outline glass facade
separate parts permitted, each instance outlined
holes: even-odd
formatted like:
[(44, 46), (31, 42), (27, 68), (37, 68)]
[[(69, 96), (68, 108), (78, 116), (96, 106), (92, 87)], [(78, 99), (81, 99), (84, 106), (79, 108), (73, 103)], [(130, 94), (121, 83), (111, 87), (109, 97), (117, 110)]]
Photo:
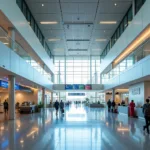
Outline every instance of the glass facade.
[(135, 0), (135, 13), (137, 13), (145, 2), (147, 0)]
[(50, 57), (50, 58), (54, 60), (54, 57), (51, 52), (47, 44), (48, 43), (45, 43), (43, 34), (42, 33), (35, 20), (28, 7), (25, 1), (26, 0), (16, 0), (16, 1), (18, 5), (25, 17), (31, 27), (35, 33), (40, 42), (43, 46), (45, 49), (47, 53)]
[(58, 84), (96, 84), (100, 83), (100, 57), (80, 57), (73, 57), (69, 56), (71, 57), (55, 57), (55, 83)]
[[(133, 18), (133, 9), (132, 4), (131, 6), (123, 18), (121, 22), (111, 38), (109, 42), (103, 51), (100, 57), (102, 58), (100, 59), (104, 59), (104, 58), (116, 42), (125, 30), (127, 27), (131, 22)], [(140, 9), (146, 0), (135, 0), (135, 13), (137, 13)]]
[(138, 48), (134, 51), (127, 57), (123, 60), (114, 68), (107, 73), (103, 74), (102, 75), (102, 82), (103, 84), (107, 82), (114, 77), (118, 75), (135, 64), (136, 63), (145, 57), (150, 55), (150, 40), (148, 40), (144, 43)]
[(102, 59), (106, 56), (109, 51), (113, 46), (119, 38), (121, 35), (125, 30), (132, 20), (133, 17), (132, 6), (131, 6), (126, 14), (123, 18), (121, 22), (111, 38), (109, 42), (103, 51), (101, 55), (101, 59)]

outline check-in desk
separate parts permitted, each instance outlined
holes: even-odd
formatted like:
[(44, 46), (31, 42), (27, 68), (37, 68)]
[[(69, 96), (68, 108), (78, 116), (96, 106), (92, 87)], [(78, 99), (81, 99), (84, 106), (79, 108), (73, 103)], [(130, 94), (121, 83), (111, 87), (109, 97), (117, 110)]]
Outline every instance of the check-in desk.
[(128, 106), (118, 106), (118, 112), (124, 114), (128, 115)]
[(144, 118), (143, 109), (144, 108), (137, 107), (136, 109), (135, 107), (135, 112), (136, 116), (140, 118)]

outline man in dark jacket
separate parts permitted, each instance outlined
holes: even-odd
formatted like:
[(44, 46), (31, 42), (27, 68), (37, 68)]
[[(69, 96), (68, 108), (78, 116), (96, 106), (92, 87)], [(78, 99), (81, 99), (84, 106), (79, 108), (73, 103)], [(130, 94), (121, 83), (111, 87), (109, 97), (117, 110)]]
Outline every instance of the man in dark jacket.
[(115, 108), (116, 104), (114, 100), (113, 101), (111, 105), (112, 107), (112, 112), (115, 112)]
[(4, 107), (4, 110), (5, 114), (8, 114), (8, 103), (5, 99), (4, 105), (3, 103)]
[(62, 114), (64, 113), (64, 103), (61, 99), (60, 105), (60, 109)]
[(56, 103), (55, 101), (54, 106), (56, 110), (56, 115), (58, 115), (59, 103), (56, 99)]
[(146, 99), (146, 104), (143, 105), (143, 111), (145, 119), (146, 125), (144, 126), (143, 127), (144, 132), (146, 128), (147, 130), (148, 135), (149, 134), (149, 130), (150, 120), (150, 106), (149, 99)]
[(108, 107), (108, 112), (112, 111), (111, 110), (111, 103), (110, 98), (107, 103)]

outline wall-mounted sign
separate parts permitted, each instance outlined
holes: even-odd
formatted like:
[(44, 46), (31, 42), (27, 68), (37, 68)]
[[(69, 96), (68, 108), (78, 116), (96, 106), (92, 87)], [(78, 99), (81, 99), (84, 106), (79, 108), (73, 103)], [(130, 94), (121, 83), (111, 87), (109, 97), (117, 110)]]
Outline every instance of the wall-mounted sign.
[(90, 84), (85, 85), (83, 84), (66, 84), (65, 86), (65, 90), (91, 90), (92, 88)]
[(139, 95), (140, 93), (140, 87), (135, 87), (137, 88), (133, 88), (132, 91), (132, 95)]
[(85, 96), (85, 93), (68, 93), (68, 96)]
[[(19, 90), (28, 92), (32, 92), (32, 90), (30, 88), (16, 84), (15, 85), (15, 90)], [(0, 80), (0, 87), (5, 88), (7, 89), (8, 87), (8, 82), (6, 81)]]
[[(0, 87), (7, 88), (8, 88), (8, 82), (6, 81), (0, 80)], [(15, 90), (19, 90), (19, 85), (15, 84)]]

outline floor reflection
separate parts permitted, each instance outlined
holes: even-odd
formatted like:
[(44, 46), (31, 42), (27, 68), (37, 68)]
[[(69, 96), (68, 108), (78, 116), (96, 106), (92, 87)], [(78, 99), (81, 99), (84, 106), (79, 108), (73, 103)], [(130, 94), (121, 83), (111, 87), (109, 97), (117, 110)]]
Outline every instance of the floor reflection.
[(150, 137), (143, 134), (142, 127), (144, 123), (144, 120), (129, 118), (126, 115), (106, 113), (108, 112), (104, 109), (92, 109), (85, 107), (81, 105), (73, 105), (65, 109), (65, 113), (63, 116), (60, 112), (58, 116), (55, 115), (55, 111), (52, 109), (47, 109), (40, 113), (25, 115), (18, 116), (15, 121), (6, 121), (0, 123), (0, 150), (82, 150), (80, 149), (91, 150), (127, 150), (133, 149), (140, 150), (148, 150), (150, 146)]

